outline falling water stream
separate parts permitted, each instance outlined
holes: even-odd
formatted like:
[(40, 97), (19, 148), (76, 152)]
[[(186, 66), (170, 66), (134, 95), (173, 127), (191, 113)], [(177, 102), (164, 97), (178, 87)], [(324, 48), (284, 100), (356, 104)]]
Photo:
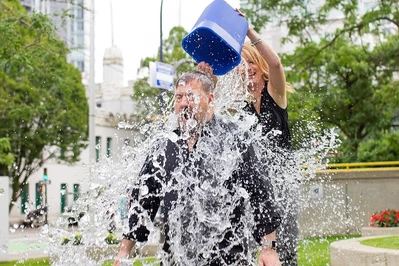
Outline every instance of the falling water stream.
[[(282, 214), (293, 212), (308, 211), (317, 206), (329, 206), (317, 215), (330, 217), (332, 212), (341, 215), (342, 197), (337, 194), (333, 197), (314, 200), (306, 193), (301, 193), (300, 183), (311, 181), (325, 185), (324, 189), (340, 191), (326, 178), (318, 178), (315, 171), (325, 169), (326, 162), (324, 156), (338, 147), (339, 141), (334, 131), (318, 132), (310, 122), (306, 131), (313, 131), (310, 138), (304, 139), (300, 149), (291, 153), (287, 162), (287, 155), (271, 151), (268, 144), (272, 138), (281, 132), (272, 132), (267, 136), (262, 136), (260, 130), (250, 130), (255, 121), (255, 117), (244, 115), (241, 111), (244, 102), (249, 96), (241, 77), (232, 71), (219, 79), (215, 94), (215, 112), (224, 122), (238, 125), (229, 133), (222, 129), (213, 131), (207, 136), (201, 139), (197, 149), (189, 155), (202, 162), (201, 166), (190, 167), (188, 171), (182, 167), (174, 171), (173, 176), (179, 185), (177, 189), (183, 196), (177, 200), (176, 207), (169, 215), (170, 233), (174, 259), (184, 265), (202, 265), (200, 258), (209, 258), (216, 251), (211, 248), (221, 241), (221, 237), (230, 225), (229, 214), (238, 202), (249, 197), (239, 188), (227, 189), (225, 185), (238, 165), (242, 151), (237, 142), (252, 143), (259, 161), (259, 168), (263, 178), (270, 178), (275, 192), (276, 199), (282, 202)], [(136, 185), (140, 171), (150, 151), (163, 155), (162, 140), (169, 139), (175, 143), (179, 138), (172, 131), (176, 126), (177, 117), (171, 111), (163, 121), (155, 121), (140, 128), (140, 134), (146, 138), (137, 138), (133, 145), (124, 147), (119, 158), (105, 159), (99, 164), (93, 164), (88, 167), (87, 174), (82, 181), (90, 184), (89, 189), (75, 202), (69, 215), (80, 221), (78, 226), (68, 226), (67, 216), (62, 216), (42, 229), (43, 241), (49, 241), (48, 252), (52, 265), (102, 265), (104, 260), (112, 260), (117, 254), (117, 249), (108, 251), (109, 244), (104, 241), (110, 229), (120, 238), (122, 232), (127, 229), (127, 206), (126, 199), (130, 189)], [(251, 232), (254, 220), (250, 215), (245, 215), (242, 220), (244, 229), (242, 235), (231, 242), (244, 243), (254, 248)], [(158, 244), (162, 239), (159, 223), (153, 223), (145, 216), (147, 228), (154, 229), (147, 243), (137, 245), (141, 247), (145, 244)], [(327, 218), (324, 224), (315, 224), (313, 230), (315, 237), (329, 231)], [(255, 248), (247, 253), (252, 265), (256, 265)], [(125, 261), (125, 265), (132, 265), (133, 260), (145, 256), (137, 252), (134, 258)], [(155, 257), (157, 264), (162, 256), (161, 245)], [(340, 219), (343, 227), (355, 221)], [(215, 144), (220, 146), (215, 155)], [(164, 192), (168, 192), (168, 188), (164, 187)]]

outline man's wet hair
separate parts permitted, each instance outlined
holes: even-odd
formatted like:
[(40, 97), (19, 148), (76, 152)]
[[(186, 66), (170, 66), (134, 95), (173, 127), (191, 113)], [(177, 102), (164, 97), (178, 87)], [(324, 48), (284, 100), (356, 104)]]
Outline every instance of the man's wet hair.
[(207, 93), (212, 93), (214, 90), (214, 83), (211, 77), (210, 77), (206, 74), (200, 71), (194, 70), (195, 71), (191, 71), (184, 74), (176, 81), (176, 85), (175, 86), (176, 88), (182, 83), (186, 84), (194, 80), (196, 80), (200, 82), (202, 86), (202, 89)]

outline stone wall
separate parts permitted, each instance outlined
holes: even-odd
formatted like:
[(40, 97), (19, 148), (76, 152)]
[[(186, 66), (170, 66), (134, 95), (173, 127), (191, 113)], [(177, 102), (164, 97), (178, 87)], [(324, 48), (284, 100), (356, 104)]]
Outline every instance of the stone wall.
[(302, 184), (302, 204), (300, 218), (300, 233), (302, 237), (351, 234), (359, 234), (362, 227), (368, 225), (370, 217), (373, 213), (386, 209), (399, 209), (399, 168), (369, 168), (367, 169), (335, 170), (321, 171), (311, 178), (304, 177)]

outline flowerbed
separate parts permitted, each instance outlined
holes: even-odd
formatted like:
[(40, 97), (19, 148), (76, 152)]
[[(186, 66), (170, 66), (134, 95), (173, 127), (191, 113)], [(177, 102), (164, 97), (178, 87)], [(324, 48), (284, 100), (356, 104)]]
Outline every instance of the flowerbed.
[(375, 227), (399, 227), (399, 210), (386, 209), (378, 213), (375, 213), (371, 216), (370, 221), (370, 226)]

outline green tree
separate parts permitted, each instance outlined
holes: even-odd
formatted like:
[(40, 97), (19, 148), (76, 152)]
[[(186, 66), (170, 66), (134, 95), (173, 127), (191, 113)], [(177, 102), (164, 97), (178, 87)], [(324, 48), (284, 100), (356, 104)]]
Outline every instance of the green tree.
[[(133, 85), (134, 92), (133, 94), (133, 98), (138, 104), (134, 112), (138, 122), (145, 122), (149, 119), (154, 119), (160, 115), (159, 109), (160, 97), (164, 97), (164, 102), (167, 104), (171, 98), (171, 93), (164, 93), (163, 96), (160, 96), (160, 89), (151, 87), (148, 82), (149, 77), (146, 74), (144, 77), (137, 80)], [(175, 74), (176, 77), (181, 73), (193, 68), (192, 64), (187, 63), (191, 60), (188, 54), (183, 49), (181, 45), (182, 39), (188, 34), (181, 26), (176, 26), (171, 29), (168, 37), (163, 43), (163, 62), (177, 67)], [(142, 60), (141, 60), (139, 72), (141, 72), (145, 69), (149, 69), (149, 63), (159, 61), (160, 56), (158, 51), (157, 57), (148, 57)]]
[(9, 139), (5, 138), (0, 138), (0, 175), (2, 176), (7, 175), (7, 167), (11, 166), (13, 162), (13, 155), (9, 152), (11, 147), (10, 146)]
[(358, 150), (358, 156), (359, 160), (363, 162), (384, 161), (397, 161), (399, 157), (399, 130), (390, 134), (382, 134), (377, 138), (370, 139), (366, 141), (361, 143)]
[[(325, 126), (338, 128), (341, 136), (342, 144), (341, 148), (344, 152), (343, 161), (356, 161), (358, 156), (358, 148), (360, 143), (376, 136), (381, 132), (389, 130), (398, 108), (399, 99), (395, 96), (397, 92), (397, 83), (393, 78), (392, 69), (387, 69), (381, 59), (382, 47), (378, 46), (373, 49), (358, 45), (354, 45), (343, 37), (339, 37), (332, 45), (320, 52), (319, 47), (324, 45), (325, 40), (318, 44), (314, 44), (313, 49), (309, 49), (309, 45), (305, 48), (298, 48), (295, 54), (286, 58), (296, 70), (295, 72), (289, 71), (288, 77), (303, 84), (292, 97), (292, 102), (297, 103), (295, 111), (299, 112), (304, 105), (309, 107), (310, 112), (317, 115)], [(308, 65), (303, 65), (301, 60), (302, 56), (307, 56), (312, 53), (318, 53), (317, 59)]]
[(23, 185), (27, 183), (29, 177), (47, 161), (54, 158), (70, 163), (77, 162), (82, 149), (87, 146), (88, 130), (88, 102), (86, 98), (84, 85), (82, 85), (80, 72), (66, 61), (66, 56), (69, 52), (65, 43), (59, 40), (55, 32), (54, 26), (47, 16), (35, 12), (30, 17), (17, 1), (1, 1), (0, 6), (0, 73), (0, 108), (1, 112), (0, 123), (0, 137), (5, 137), (9, 139), (11, 153), (15, 156), (12, 167), (6, 168), (6, 173), (11, 179), (12, 192), (9, 210), (11, 210), (15, 201), (19, 198)]
[[(281, 55), (287, 70), (287, 80), (292, 83), (298, 92), (290, 96), (290, 117), (292, 124), (304, 125), (308, 121), (314, 119), (320, 122), (319, 127), (338, 127), (342, 142), (341, 148), (345, 156), (339, 159), (346, 162), (357, 161), (365, 157), (360, 154), (359, 148), (364, 142), (377, 141), (383, 135), (388, 134), (398, 110), (398, 82), (393, 75), (399, 71), (399, 41), (398, 37), (399, 21), (399, 1), (389, 0), (364, 2), (340, 0), (315, 2), (311, 0), (289, 1), (249, 0), (249, 9), (243, 10), (258, 30), (268, 22), (286, 27), (289, 34), (283, 38), (283, 43), (294, 42), (298, 45), (292, 54)], [(330, 30), (326, 27), (330, 13), (341, 14), (342, 24), (334, 30)]]

